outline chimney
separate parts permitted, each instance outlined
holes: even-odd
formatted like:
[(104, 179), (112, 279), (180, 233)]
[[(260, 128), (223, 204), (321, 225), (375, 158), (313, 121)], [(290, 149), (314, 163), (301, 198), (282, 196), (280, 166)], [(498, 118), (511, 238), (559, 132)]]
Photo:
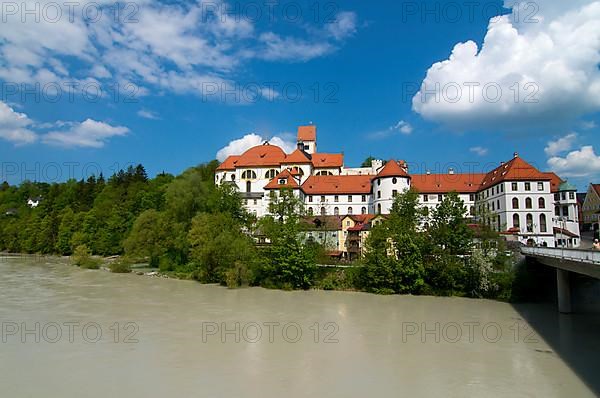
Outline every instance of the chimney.
[(519, 153), (518, 152), (514, 152), (513, 157), (514, 155), (514, 159), (515, 158), (519, 157)]
[(429, 170), (427, 170), (426, 173), (426, 175), (431, 175), (431, 171)]
[(506, 163), (503, 161), (501, 161), (500, 164), (502, 166)]
[(448, 174), (450, 175), (454, 175), (455, 173), (454, 168), (449, 168), (448, 170)]

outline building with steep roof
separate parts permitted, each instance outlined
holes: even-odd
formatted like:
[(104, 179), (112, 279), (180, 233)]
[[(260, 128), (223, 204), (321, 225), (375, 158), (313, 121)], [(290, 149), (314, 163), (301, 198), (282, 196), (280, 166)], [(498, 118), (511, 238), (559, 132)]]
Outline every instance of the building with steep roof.
[[(352, 231), (346, 230), (339, 237), (339, 250), (346, 248), (345, 234), (369, 231), (369, 224), (350, 220), (354, 217), (389, 213), (396, 195), (411, 188), (418, 191), (421, 205), (433, 211), (450, 192), (456, 192), (465, 205), (470, 219), (478, 217), (509, 238), (528, 245), (578, 247), (580, 238), (576, 190), (554, 173), (540, 171), (515, 153), (511, 159), (486, 173), (455, 173), (453, 169), (444, 174), (412, 174), (404, 160), (373, 161), (371, 167), (349, 168), (345, 166), (343, 154), (317, 153), (317, 128), (313, 125), (298, 127), (297, 148), (287, 155), (280, 147), (267, 143), (251, 148), (242, 154), (228, 157), (216, 170), (215, 184), (229, 183), (237, 186), (249, 211), (260, 217), (267, 215), (271, 194), (283, 188), (289, 189), (302, 201), (309, 216), (348, 216)], [(599, 197), (596, 211), (600, 211), (600, 186), (591, 186), (590, 190)]]

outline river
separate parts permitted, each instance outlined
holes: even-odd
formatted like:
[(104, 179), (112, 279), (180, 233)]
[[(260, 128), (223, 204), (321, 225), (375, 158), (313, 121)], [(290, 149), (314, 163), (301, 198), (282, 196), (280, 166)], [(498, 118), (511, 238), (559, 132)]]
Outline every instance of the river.
[(3, 325), (0, 346), (0, 383), (3, 397), (288, 397), (381, 397), (385, 396), (448, 397), (594, 397), (598, 391), (599, 321), (598, 316), (559, 316), (551, 305), (525, 305), (518, 307), (494, 301), (451, 298), (370, 295), (361, 293), (313, 291), (289, 292), (252, 288), (234, 290), (184, 281), (79, 269), (54, 258), (3, 258), (0, 262), (0, 319)]

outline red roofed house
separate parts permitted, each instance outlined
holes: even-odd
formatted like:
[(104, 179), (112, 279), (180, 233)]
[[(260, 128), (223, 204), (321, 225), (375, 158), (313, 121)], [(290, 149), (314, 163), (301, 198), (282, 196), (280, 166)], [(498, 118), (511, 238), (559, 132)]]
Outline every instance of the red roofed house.
[[(234, 184), (240, 192), (249, 211), (260, 217), (268, 214), (269, 192), (283, 188), (292, 189), (294, 193), (305, 205), (307, 214), (317, 216), (349, 216), (389, 214), (396, 195), (412, 187), (419, 191), (421, 205), (434, 210), (449, 192), (456, 192), (465, 204), (468, 218), (483, 217), (495, 229), (524, 244), (554, 246), (558, 243), (575, 247), (579, 246), (579, 232), (575, 188), (564, 182), (555, 174), (540, 171), (515, 154), (511, 160), (486, 173), (456, 173), (451, 169), (445, 174), (411, 174), (406, 161), (390, 160), (384, 164), (381, 160), (374, 160), (371, 167), (351, 168), (345, 167), (343, 154), (317, 153), (317, 130), (315, 125), (298, 127), (297, 149), (287, 155), (280, 147), (267, 143), (251, 148), (239, 155), (230, 156), (216, 169), (215, 184)], [(589, 195), (591, 200), (584, 207), (585, 217), (595, 217), (596, 223), (600, 206), (600, 186), (591, 185)], [(340, 250), (345, 250), (346, 244), (340, 238)], [(368, 227), (352, 225), (358, 231)]]

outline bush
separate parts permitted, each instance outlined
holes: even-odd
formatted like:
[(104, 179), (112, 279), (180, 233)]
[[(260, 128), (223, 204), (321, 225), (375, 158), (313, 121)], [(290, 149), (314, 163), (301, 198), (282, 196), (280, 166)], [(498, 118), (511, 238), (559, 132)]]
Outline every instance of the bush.
[(116, 273), (130, 273), (131, 271), (131, 264), (130, 260), (123, 258), (121, 258), (109, 264), (109, 268), (111, 272)]
[(99, 269), (101, 261), (92, 257), (90, 251), (85, 244), (76, 247), (73, 254), (71, 258), (74, 264), (82, 268), (91, 269)]
[(243, 262), (236, 261), (233, 267), (226, 271), (225, 276), (225, 281), (228, 288), (234, 288), (246, 285), (248, 285), (250, 281), (250, 272), (247, 266)]

